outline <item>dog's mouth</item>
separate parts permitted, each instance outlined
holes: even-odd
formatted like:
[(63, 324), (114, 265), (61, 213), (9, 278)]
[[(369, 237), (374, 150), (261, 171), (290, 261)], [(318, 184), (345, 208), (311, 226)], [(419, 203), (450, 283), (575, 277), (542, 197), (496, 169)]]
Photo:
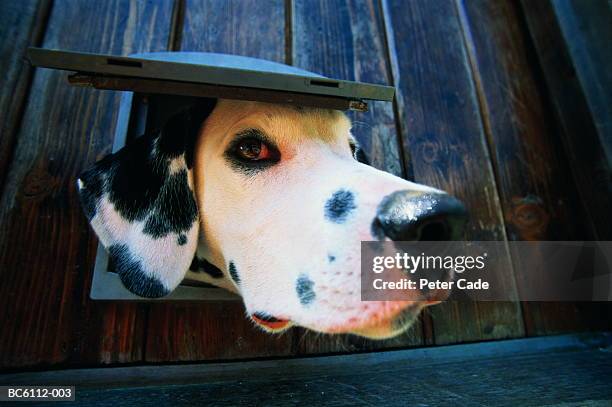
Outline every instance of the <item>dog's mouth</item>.
[(290, 320), (278, 318), (264, 313), (256, 313), (249, 315), (253, 321), (265, 330), (271, 332), (279, 332), (285, 330), (291, 326), (291, 322)]
[[(350, 321), (346, 324), (324, 329), (319, 329), (311, 326), (306, 328), (323, 333), (336, 334), (352, 334), (372, 339), (387, 339), (401, 334), (410, 328), (414, 323), (423, 308), (428, 305), (432, 305), (431, 302), (416, 302), (398, 312), (380, 319), (376, 318), (364, 321)], [(251, 320), (268, 333), (280, 333), (294, 325), (291, 320), (272, 316), (265, 313), (257, 312), (250, 315)]]

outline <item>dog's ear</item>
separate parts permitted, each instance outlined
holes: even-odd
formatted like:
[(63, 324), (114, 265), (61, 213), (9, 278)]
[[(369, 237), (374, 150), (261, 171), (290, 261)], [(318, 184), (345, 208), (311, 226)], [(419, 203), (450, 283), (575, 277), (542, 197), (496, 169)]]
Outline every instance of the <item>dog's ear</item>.
[(181, 282), (193, 259), (197, 245), (199, 225), (199, 217), (195, 196), (192, 170), (194, 145), (201, 126), (214, 107), (214, 102), (202, 102), (186, 108), (174, 115), (159, 129), (136, 139), (132, 143), (115, 153), (109, 155), (82, 174), (78, 182), (79, 193), (82, 205), (91, 225), (110, 256), (110, 262), (128, 290), (142, 297), (160, 297), (168, 294)]

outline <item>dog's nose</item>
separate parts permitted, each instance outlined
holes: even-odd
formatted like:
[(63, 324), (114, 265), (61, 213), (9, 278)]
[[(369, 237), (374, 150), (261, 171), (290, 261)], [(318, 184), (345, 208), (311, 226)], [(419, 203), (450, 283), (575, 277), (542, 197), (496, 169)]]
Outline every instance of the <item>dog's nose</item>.
[(463, 230), (467, 219), (467, 212), (463, 204), (455, 198), (445, 193), (423, 193), (411, 191), (396, 191), (384, 197), (377, 209), (377, 215), (372, 226), (372, 234), (381, 240), (386, 237), (394, 241), (437, 241), (460, 240), (463, 234)]

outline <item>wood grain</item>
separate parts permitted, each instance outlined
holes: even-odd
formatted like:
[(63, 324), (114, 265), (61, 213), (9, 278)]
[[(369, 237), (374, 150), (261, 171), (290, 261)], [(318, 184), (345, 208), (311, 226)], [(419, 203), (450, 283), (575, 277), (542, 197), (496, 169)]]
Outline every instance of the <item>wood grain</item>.
[(186, 0), (185, 20), (182, 38), (181, 51), (197, 51), (214, 52), (248, 56), (279, 62), (285, 62), (285, 6), (283, 0)]
[[(292, 11), (293, 25), (293, 54), (292, 59), (295, 66), (334, 78), (389, 85), (392, 81), (389, 74), (389, 70), (383, 23), (378, 2), (373, 0), (358, 0), (308, 1), (296, 0)], [(350, 114), (353, 124), (353, 133), (362, 146), (373, 166), (399, 176), (404, 175), (392, 103), (383, 102), (369, 103), (370, 109), (365, 113), (354, 112)]]
[[(466, 236), (467, 240), (506, 240), (495, 179), (490, 159), (471, 70), (462, 39), (462, 32), (455, 4), (451, 1), (422, 2), (390, 0), (384, 3), (387, 33), (389, 39), (394, 78), (398, 91), (399, 117), (405, 151), (411, 152), (406, 158), (413, 170), (416, 181), (449, 191), (464, 201), (472, 219), (468, 224)], [(520, 309), (518, 303), (481, 303), (452, 301), (430, 308), (436, 344), (522, 336), (523, 330)], [(508, 253), (501, 252), (489, 256), (498, 262), (496, 269), (505, 271), (494, 276), (497, 281), (511, 293), (515, 290), (512, 274), (512, 266)]]
[[(0, 365), (6, 367), (68, 363), (75, 364), (125, 362), (134, 362), (143, 359), (143, 330), (142, 307), (138, 305), (94, 303), (88, 298), (96, 241), (80, 208), (76, 194), (75, 178), (78, 173), (109, 152), (118, 103), (118, 93), (69, 88), (64, 73), (40, 69), (35, 72), (30, 97), (0, 200), (0, 311), (0, 318), (4, 321), (0, 344)], [(59, 0), (54, 2), (44, 40), (43, 47), (118, 54), (164, 49), (167, 40), (172, 3), (168, 1), (150, 3), (121, 1), (91, 2), (87, 0)]]
[[(507, 233), (510, 240), (584, 240), (594, 236), (582, 220), (586, 214), (580, 204), (575, 184), (566, 182), (572, 175), (563, 149), (556, 139), (554, 118), (530, 62), (532, 56), (528, 34), (523, 26), (517, 4), (511, 1), (499, 1), (494, 4), (486, 1), (470, 1), (458, 0), (457, 2), (474, 72), (494, 164)], [(528, 335), (551, 334), (584, 329), (584, 318), (580, 314), (575, 303), (540, 303), (523, 303), (525, 324)], [(514, 256), (513, 261), (517, 269), (521, 269), (520, 256)]]
[(0, 189), (4, 183), (4, 179), (11, 160), (18, 126), (25, 104), (31, 82), (32, 70), (25, 58), (25, 52), (28, 46), (39, 44), (46, 25), (46, 21), (50, 8), (50, 0), (26, 0), (18, 2), (0, 2), (0, 70), (3, 74), (0, 79)]
[[(612, 164), (606, 155), (605, 141), (599, 136), (594, 118), (576, 72), (575, 66), (567, 47), (550, 1), (521, 1), (523, 11), (547, 88), (559, 125), (559, 140), (565, 148), (572, 174), (584, 207), (588, 215), (583, 221), (589, 222), (596, 233), (599, 240), (612, 240), (612, 223), (609, 218), (610, 209), (612, 205)], [(604, 138), (610, 138), (608, 133)]]
[(77, 405), (90, 407), (114, 405), (129, 406), (156, 405), (213, 405), (217, 407), (249, 406), (284, 407), (289, 405), (310, 406), (521, 406), (564, 405), (598, 407), (605, 406), (612, 395), (609, 380), (612, 370), (608, 349), (612, 343), (609, 334), (584, 334), (438, 347), (349, 355), (219, 363), (131, 366), (109, 369), (91, 368), (20, 373), (3, 375), (3, 384), (15, 386), (41, 382), (50, 385), (77, 383)]
[[(293, 52), (292, 59), (295, 66), (322, 74), (334, 78), (374, 83), (387, 85), (391, 83), (387, 61), (384, 27), (378, 2), (357, 0), (311, 1), (295, 0), (293, 4), (292, 16), (293, 28)], [(404, 175), (400, 155), (393, 107), (393, 103), (371, 103), (369, 112), (363, 113), (352, 113), (353, 133), (364, 149), (373, 166), (400, 176)], [(421, 324), (419, 320), (413, 328), (399, 337), (384, 341), (373, 341), (349, 335), (321, 335), (301, 330), (296, 335), (295, 349), (298, 354), (358, 351), (418, 345), (423, 344)]]
[[(554, 113), (555, 123), (556, 143), (563, 147), (570, 172), (563, 182), (576, 185), (576, 197), (580, 200), (583, 211), (572, 217), (592, 231), (585, 237), (589, 240), (609, 240), (612, 236), (612, 224), (609, 220), (609, 209), (612, 205), (612, 188), (609, 133), (603, 120), (609, 108), (602, 99), (608, 97), (600, 93), (604, 88), (603, 84), (608, 77), (600, 70), (606, 67), (601, 62), (611, 54), (607, 48), (601, 48), (605, 38), (605, 32), (611, 29), (603, 24), (610, 12), (604, 4), (560, 1), (555, 4), (562, 9), (572, 6), (564, 18), (585, 19), (584, 13), (592, 13), (589, 24), (581, 24), (572, 28), (582, 30), (564, 38), (558, 17), (549, 0), (538, 2), (521, 2), (521, 10), (534, 50), (533, 69), (541, 74), (539, 78)], [(578, 303), (564, 306), (545, 304), (552, 309), (545, 313), (533, 311), (525, 314), (526, 328), (535, 333), (565, 332), (578, 330), (609, 329), (612, 309), (609, 303)], [(571, 52), (577, 45), (584, 54), (578, 60)], [(591, 107), (587, 99), (589, 95), (594, 99)], [(587, 72), (592, 76), (584, 82)], [(597, 56), (597, 46), (602, 49)]]
[(612, 164), (612, 71), (610, 67), (612, 63), (612, 48), (609, 43), (612, 36), (612, 8), (609, 2), (597, 1), (555, 0), (552, 4), (560, 28), (579, 81), (586, 100), (608, 162)]
[[(145, 360), (150, 361), (225, 359), (288, 355), (291, 351), (292, 331), (279, 336), (274, 336), (264, 333), (246, 318), (242, 301), (230, 302), (183, 305), (179, 304), (150, 304), (149, 309)], [(180, 50), (237, 54), (283, 62), (285, 57), (284, 24), (284, 3), (280, 1), (188, 1), (185, 5), (185, 19)]]

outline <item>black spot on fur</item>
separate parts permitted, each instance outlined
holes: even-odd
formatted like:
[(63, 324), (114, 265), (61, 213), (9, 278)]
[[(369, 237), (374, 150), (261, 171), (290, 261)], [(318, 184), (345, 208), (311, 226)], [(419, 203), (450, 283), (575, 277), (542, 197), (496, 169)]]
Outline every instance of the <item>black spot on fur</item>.
[(205, 119), (212, 111), (216, 104), (216, 99), (200, 99), (198, 102), (178, 112), (170, 117), (163, 126), (162, 131), (163, 135), (158, 142), (158, 151), (163, 158), (170, 159), (178, 158), (180, 155), (185, 154), (186, 163), (188, 168), (191, 169), (193, 164), (193, 152), (198, 133)]
[(331, 263), (335, 261), (336, 259), (336, 257), (335, 256), (330, 254), (329, 256), (328, 254), (328, 259), (329, 263)]
[(181, 246), (186, 244), (188, 240), (186, 235), (184, 234), (180, 234), (177, 239), (177, 243), (180, 247)]
[(188, 112), (183, 112), (168, 119), (167, 121), (161, 130), (162, 133), (157, 142), (157, 151), (158, 157), (170, 160), (177, 158), (184, 154), (186, 150), (186, 143), (190, 130), (189, 116)]
[(335, 223), (342, 223), (345, 221), (352, 210), (356, 209), (356, 205), (354, 201), (354, 194), (350, 191), (342, 189), (335, 192), (325, 205), (325, 218)]
[[(79, 198), (84, 212), (88, 220), (91, 221), (96, 214), (97, 210), (97, 201), (99, 200), (101, 193), (100, 194), (101, 189), (97, 188), (90, 189), (86, 187), (82, 179), (83, 187), (79, 189)], [(97, 181), (94, 177), (94, 182), (98, 182)]]
[(354, 159), (361, 163), (368, 165), (370, 165), (370, 163), (364, 151), (360, 146), (355, 140), (349, 140), (349, 143), (351, 150)]
[(364, 151), (364, 150), (359, 147), (357, 147), (354, 153), (354, 158), (359, 162), (368, 165), (370, 165), (369, 159), (367, 157)]
[(155, 139), (145, 136), (135, 140), (133, 144), (109, 157), (113, 160), (112, 166), (107, 173), (108, 182), (107, 187), (109, 195), (109, 199), (122, 217), (131, 222), (144, 220), (159, 194), (168, 173), (168, 164), (160, 162), (152, 153)]
[(236, 284), (237, 285), (239, 285), (241, 280), (235, 265), (231, 260), (229, 263), (228, 270), (229, 268), (229, 273), (232, 279)]
[(100, 199), (105, 191), (105, 183), (104, 178), (111, 168), (112, 166), (112, 158), (106, 157), (106, 158), (97, 163), (94, 167), (82, 173), (79, 179), (82, 184), (82, 188), (78, 189), (80, 201), (84, 211), (89, 221), (95, 216), (97, 209), (97, 203)]
[(299, 276), (296, 285), (296, 291), (301, 304), (305, 306), (310, 304), (315, 300), (316, 295), (313, 288), (315, 283), (307, 277), (307, 276), (303, 274)]
[[(80, 177), (85, 187), (80, 191), (81, 201), (89, 220), (95, 215), (96, 204), (105, 193), (109, 193), (109, 199), (119, 214), (129, 222), (145, 220), (155, 204), (158, 212), (163, 212), (162, 206), (166, 205), (165, 213), (173, 211), (175, 215), (159, 221), (151, 220), (148, 225), (154, 237), (161, 237), (168, 233), (167, 229), (172, 231), (185, 230), (184, 226), (192, 216), (193, 205), (189, 202), (185, 205), (179, 200), (184, 198), (184, 194), (175, 197), (171, 194), (177, 191), (184, 192), (187, 186), (177, 185), (177, 181), (183, 179), (183, 175), (170, 175), (168, 166), (171, 160), (179, 157), (184, 153), (187, 166), (186, 170), (192, 167), (194, 146), (202, 123), (214, 108), (216, 101), (212, 99), (204, 99), (199, 102), (182, 109), (167, 119), (160, 129), (135, 139), (132, 143), (118, 152), (107, 156)], [(183, 218), (175, 225), (166, 225), (178, 217)], [(157, 199), (161, 193), (165, 193), (161, 200)], [(178, 214), (184, 211), (188, 213), (184, 216)]]
[(224, 276), (223, 272), (218, 268), (210, 263), (205, 259), (194, 256), (194, 257), (189, 269), (194, 272), (203, 272), (210, 275), (213, 278), (223, 278)]
[(169, 176), (161, 189), (159, 194), (144, 227), (143, 232), (150, 235), (154, 238), (160, 238), (172, 233), (179, 233), (188, 231), (197, 219), (197, 205), (195, 201), (194, 196), (187, 182), (187, 170), (182, 170), (174, 174)]
[(147, 275), (143, 269), (141, 262), (133, 258), (127, 245), (122, 245), (116, 244), (109, 247), (110, 260), (113, 265), (115, 272), (119, 275), (122, 282), (125, 287), (132, 292), (142, 297), (153, 298), (161, 297), (166, 295), (170, 292), (157, 278)]
[(214, 109), (218, 99), (206, 99), (198, 98), (199, 102), (189, 110), (190, 117), (189, 122), (189, 127), (186, 129), (188, 136), (185, 143), (186, 146), (185, 159), (189, 170), (193, 167), (195, 149), (195, 145), (200, 130), (204, 122)]

